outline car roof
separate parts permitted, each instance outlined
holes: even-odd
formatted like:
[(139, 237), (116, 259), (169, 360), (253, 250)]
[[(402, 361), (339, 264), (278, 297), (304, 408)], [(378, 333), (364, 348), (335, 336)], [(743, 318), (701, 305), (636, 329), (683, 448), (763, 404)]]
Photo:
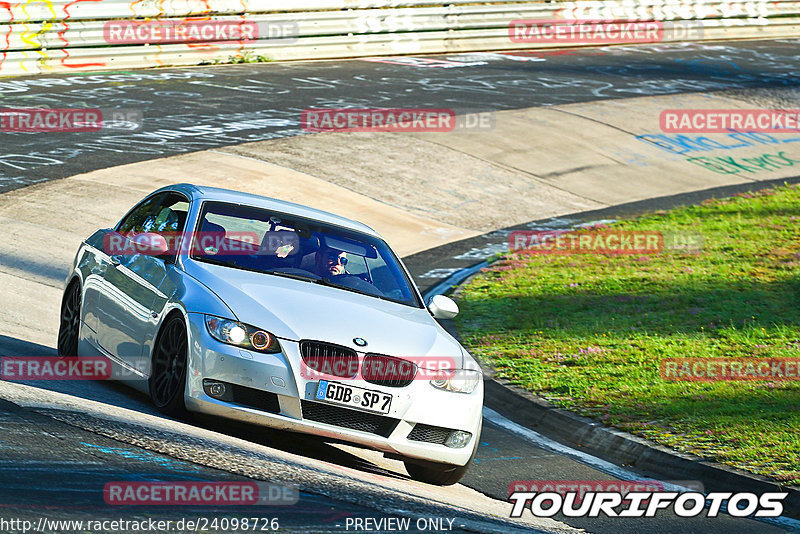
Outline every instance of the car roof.
[(214, 201), (231, 203), (266, 209), (319, 221), (380, 237), (378, 233), (370, 227), (357, 221), (328, 212), (299, 204), (239, 191), (206, 186), (200, 186), (188, 183), (180, 183), (161, 188), (157, 192), (174, 191), (182, 193), (193, 200), (206, 201)]

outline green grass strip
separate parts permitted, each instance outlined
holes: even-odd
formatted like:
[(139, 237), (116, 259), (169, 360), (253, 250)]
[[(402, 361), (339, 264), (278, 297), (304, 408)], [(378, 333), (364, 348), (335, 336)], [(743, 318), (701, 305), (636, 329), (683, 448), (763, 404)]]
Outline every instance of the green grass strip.
[(800, 186), (784, 186), (616, 222), (610, 229), (700, 234), (704, 241), (700, 254), (667, 251), (653, 255), (536, 255), (512, 253), (503, 256), (456, 293), (462, 311), (456, 323), (468, 349), (482, 361), (493, 366), (500, 375), (560, 406), (670, 447), (768, 477), (784, 485), (800, 485), (800, 381), (744, 381), (710, 382), (668, 381), (661, 378), (658, 362), (665, 358), (776, 358), (800, 356)]

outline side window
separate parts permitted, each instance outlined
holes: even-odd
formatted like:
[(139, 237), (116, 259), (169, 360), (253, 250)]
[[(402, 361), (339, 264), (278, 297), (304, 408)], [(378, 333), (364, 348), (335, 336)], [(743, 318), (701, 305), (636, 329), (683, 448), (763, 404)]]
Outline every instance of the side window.
[(116, 231), (130, 238), (135, 234), (148, 233), (154, 233), (162, 235), (166, 240), (169, 252), (161, 257), (164, 261), (171, 262), (175, 260), (178, 250), (179, 239), (184, 230), (188, 213), (189, 203), (184, 197), (176, 193), (165, 192), (152, 197), (142, 202), (131, 211), (118, 226)]
[(141, 228), (146, 218), (155, 212), (161, 204), (168, 194), (164, 194), (156, 195), (142, 202), (132, 210), (122, 222), (118, 226), (116, 230), (118, 233), (127, 234), (136, 231), (135, 228)]
[(136, 234), (148, 232), (161, 234), (167, 237), (173, 236), (183, 231), (185, 225), (188, 209), (188, 202), (181, 195), (167, 192), (152, 197), (139, 204), (118, 226), (117, 232), (123, 234)]

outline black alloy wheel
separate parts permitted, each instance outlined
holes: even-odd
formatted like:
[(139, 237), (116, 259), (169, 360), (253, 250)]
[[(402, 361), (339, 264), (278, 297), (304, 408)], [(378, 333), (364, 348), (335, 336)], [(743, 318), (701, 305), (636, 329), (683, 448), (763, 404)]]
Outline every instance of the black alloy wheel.
[(81, 288), (79, 283), (73, 282), (67, 289), (62, 300), (60, 319), (60, 324), (57, 345), (57, 352), (60, 357), (72, 357), (77, 356), (80, 323), (81, 319)]
[(187, 352), (188, 346), (186, 328), (183, 317), (179, 315), (175, 315), (167, 320), (159, 335), (154, 349), (149, 387), (152, 400), (156, 407), (163, 413), (175, 416), (185, 414), (184, 394), (186, 380)]

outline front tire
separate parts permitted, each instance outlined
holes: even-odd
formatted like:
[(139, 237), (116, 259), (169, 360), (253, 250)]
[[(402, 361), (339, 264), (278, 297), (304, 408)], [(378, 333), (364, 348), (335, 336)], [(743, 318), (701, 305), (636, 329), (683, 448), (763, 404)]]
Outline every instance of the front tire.
[(469, 464), (460, 467), (433, 462), (413, 463), (406, 461), (405, 466), (410, 477), (414, 480), (437, 486), (447, 486), (456, 484), (463, 478), (470, 466)]
[(471, 466), (477, 452), (482, 428), (482, 421), (478, 433), (474, 439), (473, 451), (468, 462), (463, 466), (457, 466), (435, 462), (416, 460), (410, 460), (404, 461), (405, 468), (410, 477), (417, 481), (439, 486), (447, 486), (456, 484), (463, 478)]
[(182, 416), (186, 414), (184, 399), (188, 350), (187, 331), (182, 315), (172, 315), (167, 321), (160, 332), (154, 347), (149, 386), (151, 399), (158, 410), (167, 415), (174, 416)]
[(57, 345), (57, 352), (59, 357), (73, 357), (77, 356), (80, 329), (81, 315), (81, 287), (79, 282), (72, 282), (67, 288), (63, 296), (60, 317), (60, 324)]

